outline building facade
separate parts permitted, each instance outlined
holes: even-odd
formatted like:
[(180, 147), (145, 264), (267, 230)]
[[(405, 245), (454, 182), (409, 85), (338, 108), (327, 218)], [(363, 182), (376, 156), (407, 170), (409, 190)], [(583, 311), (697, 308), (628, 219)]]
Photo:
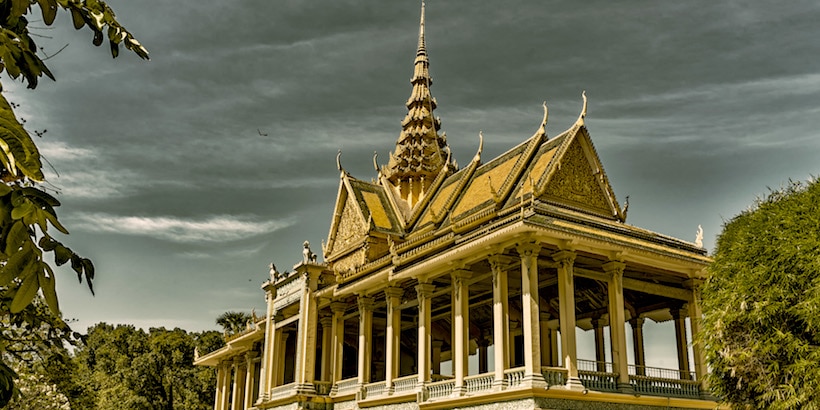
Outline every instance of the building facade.
[[(483, 136), (473, 160), (460, 169), (452, 159), (431, 94), (423, 8), (407, 115), (387, 165), (374, 164), (377, 175), (373, 181), (356, 180), (339, 165), (340, 184), (321, 264), (305, 242), (302, 260), (290, 273), (279, 273), (272, 264), (271, 277), (263, 286), (268, 311), (241, 333), (228, 338), (226, 347), (197, 358), (197, 364), (216, 367), (218, 379), (214, 410), (281, 409), (595, 408), (716, 408), (703, 379), (707, 371), (701, 346), (686, 337), (698, 332), (701, 315), (699, 291), (710, 259), (701, 244), (690, 243), (626, 224), (627, 209), (618, 203), (585, 125), (586, 96), (578, 120), (558, 136), (547, 136), (548, 107), (536, 132), (505, 153), (485, 162), (482, 158)], [(679, 367), (662, 369), (645, 366), (644, 321), (673, 321)], [(594, 332), (595, 357), (577, 357), (576, 329)], [(633, 363), (629, 363), (627, 338), (631, 340)]]

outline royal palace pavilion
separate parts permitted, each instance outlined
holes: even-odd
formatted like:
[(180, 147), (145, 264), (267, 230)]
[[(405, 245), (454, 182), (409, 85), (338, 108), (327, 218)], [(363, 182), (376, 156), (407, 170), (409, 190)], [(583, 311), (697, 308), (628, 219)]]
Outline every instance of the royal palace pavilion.
[[(338, 164), (340, 180), (328, 237), (322, 247), (322, 263), (304, 242), (302, 260), (290, 273), (281, 273), (272, 266), (270, 279), (262, 285), (267, 305), (267, 314), (252, 321), (245, 331), (226, 337), (226, 347), (197, 357), (196, 364), (217, 369), (214, 410), (277, 409), (539, 409), (716, 408), (703, 379), (707, 371), (702, 347), (688, 336), (699, 331), (701, 314), (699, 291), (710, 259), (699, 241), (691, 243), (628, 225), (626, 205), (619, 205), (585, 124), (586, 96), (577, 122), (552, 138), (546, 134), (547, 106), (538, 131), (495, 159), (482, 159), (482, 140), (473, 159), (461, 169), (456, 165), (434, 112), (422, 6), (421, 21), (410, 96), (399, 137), (386, 165), (375, 164), (377, 176), (371, 181), (355, 179)], [(643, 329), (646, 322), (673, 322), (678, 367), (669, 369), (646, 367)], [(577, 333), (594, 333), (595, 357), (577, 357)]]

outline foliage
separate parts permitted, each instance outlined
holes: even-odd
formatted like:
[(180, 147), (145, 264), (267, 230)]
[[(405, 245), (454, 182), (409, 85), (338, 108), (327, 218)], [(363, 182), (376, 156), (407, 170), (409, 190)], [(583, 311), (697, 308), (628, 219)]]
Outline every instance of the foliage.
[[(18, 120), (6, 99), (0, 94), (0, 178), (3, 182), (0, 186), (0, 313), (8, 323), (26, 324), (29, 317), (24, 313), (41, 290), (45, 301), (56, 318), (60, 314), (55, 288), (56, 277), (52, 268), (44, 259), (44, 253), (52, 253), (57, 267), (70, 262), (80, 281), (84, 279), (93, 293), (94, 266), (90, 260), (81, 257), (52, 236), (49, 226), (65, 234), (69, 233), (58, 220), (55, 209), (61, 203), (36, 184), (44, 181), (39, 152), (30, 135)], [(40, 76), (55, 78), (44, 62), (43, 49), (38, 47), (29, 31), (29, 18), (32, 14), (46, 25), (53, 25), (59, 8), (70, 14), (76, 30), (87, 26), (93, 33), (93, 44), (100, 46), (107, 37), (112, 56), (118, 56), (120, 44), (146, 60), (149, 53), (116, 19), (110, 7), (101, 0), (0, 0), (0, 72), (4, 71), (14, 79), (22, 78), (32, 90), (37, 87)], [(14, 371), (6, 364), (0, 361), (0, 406), (4, 405), (13, 390)]]
[(243, 331), (247, 328), (249, 322), (251, 322), (253, 318), (251, 314), (244, 312), (227, 311), (216, 318), (216, 324), (222, 327), (227, 336), (239, 333)]
[(703, 290), (703, 338), (711, 371), (710, 386), (714, 393), (738, 407), (784, 409), (791, 408), (820, 409), (820, 322), (820, 202), (820, 181), (805, 183), (793, 183), (769, 195), (727, 223), (718, 239), (713, 264)]
[(130, 325), (119, 325), (115, 327), (101, 322), (89, 329), (85, 346), (77, 350), (76, 360), (79, 370), (79, 378), (86, 381), (89, 391), (84, 408), (103, 409), (209, 409), (213, 404), (215, 377), (213, 369), (193, 366), (194, 352), (198, 346), (198, 341), (211, 339), (220, 333), (214, 332), (188, 333), (180, 329), (151, 328), (147, 333)]

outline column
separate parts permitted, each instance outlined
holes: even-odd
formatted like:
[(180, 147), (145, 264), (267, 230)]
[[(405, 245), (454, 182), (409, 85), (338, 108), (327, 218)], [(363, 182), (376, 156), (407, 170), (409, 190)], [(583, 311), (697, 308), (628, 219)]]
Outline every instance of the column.
[[(542, 366), (552, 366), (552, 337), (548, 322), (551, 316), (548, 311), (541, 311), (539, 315), (540, 342), (541, 348), (541, 358)], [(548, 305), (543, 300), (541, 304), (542, 309)]]
[(346, 310), (347, 304), (342, 302), (331, 302), (331, 309), (333, 313), (333, 320), (331, 328), (331, 332), (333, 339), (331, 379), (333, 383), (332, 391), (335, 393), (337, 389), (336, 383), (342, 379), (342, 373), (344, 341), (344, 321), (343, 317)]
[(276, 330), (276, 347), (273, 372), (274, 370), (274, 381), (273, 386), (279, 386), (283, 385), (284, 381), (285, 363), (284, 365), (285, 352), (288, 338), (291, 336), (292, 331), (286, 331), (282, 328)]
[(432, 363), (431, 362), (432, 369), (431, 367), (432, 374), (437, 375), (441, 374), (440, 368), (441, 360), (441, 350), (443, 345), (443, 341), (439, 340), (433, 340), (432, 343), (432, 355), (431, 359)]
[(688, 348), (685, 320), (685, 311), (682, 309), (670, 309), (670, 312), (674, 320), (676, 340), (678, 361), (680, 373), (680, 378), (683, 380), (687, 380), (691, 379), (689, 367)]
[(540, 319), (538, 284), (539, 280), (538, 276), (537, 259), (541, 247), (536, 244), (525, 244), (519, 246), (517, 250), (521, 259), (521, 267), (522, 287), (521, 291), (522, 303), (522, 325), (524, 345), (524, 365), (525, 369), (523, 382), (529, 385), (542, 387), (546, 386), (541, 370)]
[(561, 342), (563, 361), (564, 366), (567, 368), (568, 374), (567, 388), (573, 390), (585, 390), (578, 375), (577, 362), (577, 353), (575, 331), (576, 323), (575, 312), (573, 266), (576, 254), (574, 252), (563, 250), (553, 255), (553, 259), (559, 263), (558, 271), (559, 309), (559, 326), (561, 330)]
[(230, 410), (231, 389), (232, 371), (232, 367), (230, 362), (227, 360), (223, 362), (223, 376), (221, 393), (220, 398), (220, 410)]
[(430, 349), (431, 351), (431, 299), (435, 286), (420, 280), (416, 288), (418, 303), (418, 311), (419, 315), (418, 322), (418, 379), (418, 384), (423, 387), (430, 382), (431, 364)]
[(603, 328), (606, 325), (605, 320), (599, 316), (591, 318), (594, 331), (596, 364), (596, 370), (599, 372), (606, 372), (605, 342)]
[(645, 319), (639, 316), (629, 320), (632, 329), (633, 347), (633, 351), (635, 359), (636, 369), (636, 375), (645, 376), (645, 355), (643, 334), (642, 330)]
[(701, 330), (702, 311), (701, 310), (701, 293), (702, 280), (692, 279), (685, 284), (691, 289), (691, 295), (688, 303), (690, 324), (693, 337), (693, 356), (696, 375), (696, 380), (700, 382), (702, 395), (708, 395), (709, 391), (706, 379), (707, 371), (706, 362), (702, 343), (698, 342), (698, 338), (696, 335), (700, 334)]
[(460, 269), (451, 272), (453, 294), (452, 292), (452, 304), (454, 315), (454, 320), (452, 328), (453, 334), (453, 350), (452, 359), (455, 379), (454, 382), (453, 395), (463, 395), (466, 391), (466, 386), (463, 379), (467, 376), (468, 365), (469, 341), (469, 286), (468, 281), (473, 274), (467, 270)]
[(357, 301), (359, 310), (359, 335), (358, 366), (358, 383), (361, 387), (370, 382), (371, 356), (372, 350), (372, 327), (373, 299), (359, 294)]
[(393, 393), (393, 380), (398, 376), (400, 355), (401, 319), (401, 311), (399, 307), (402, 297), (404, 293), (402, 288), (398, 287), (389, 287), (385, 289), (385, 298), (387, 306), (387, 316), (385, 341), (386, 345), (385, 354), (385, 387), (388, 395)]
[(484, 336), (482, 331), (482, 336), (477, 340), (478, 350), (478, 370), (479, 374), (483, 374), (488, 372), (488, 347), (490, 343), (487, 337)]
[(625, 320), (625, 314), (623, 292), (623, 275), (626, 264), (619, 261), (610, 261), (602, 265), (603, 270), (608, 276), (607, 291), (609, 303), (608, 307), (609, 313), (609, 320), (612, 362), (613, 362), (613, 371), (618, 374), (618, 389), (623, 392), (631, 392), (632, 388), (629, 382), (628, 365), (626, 347)]
[(267, 309), (265, 327), (265, 338), (263, 347), (262, 356), (259, 386), (260, 403), (266, 397), (269, 391), (274, 385), (274, 375), (273, 370), (274, 366), (275, 338), (275, 323), (274, 300), (275, 290), (266, 289), (266, 295)]
[(509, 368), (509, 321), (508, 298), (507, 269), (511, 259), (498, 255), (494, 255), (489, 258), (490, 265), (492, 269), (493, 293), (493, 333), (494, 355), (494, 371), (495, 375), (493, 385), (496, 390), (503, 389), (506, 385), (505, 375), (504, 371)]
[(245, 358), (241, 356), (236, 356), (234, 359), (233, 369), (234, 367), (234, 378), (232, 388), (232, 397), (231, 401), (232, 405), (232, 410), (243, 410), (246, 375)]
[(214, 410), (223, 410), (222, 402), (222, 398), (224, 385), (224, 380), (225, 366), (220, 362), (216, 367), (216, 374), (217, 384), (215, 394), (214, 406)]
[(549, 325), (550, 344), (550, 356), (551, 360), (548, 365), (551, 366), (559, 366), (558, 343), (558, 322), (550, 323)]
[(301, 299), (297, 332), (296, 359), (294, 380), (300, 393), (315, 393), (315, 387), (313, 383), (315, 379), (316, 344), (318, 319), (317, 303), (314, 294), (318, 286), (318, 276), (322, 270), (308, 267), (303, 274), (305, 282)]
[(325, 314), (318, 320), (322, 328), (321, 355), (321, 370), (320, 379), (325, 382), (330, 382), (332, 365), (331, 361), (333, 346), (332, 342), (333, 338), (332, 330), (333, 320), (333, 316)]
[(254, 385), (258, 383), (254, 378), (255, 374), (254, 369), (254, 361), (258, 353), (255, 351), (248, 351), (245, 355), (246, 364), (245, 365), (246, 369), (244, 399), (244, 407), (240, 407), (244, 410), (253, 406), (255, 399), (253, 396)]

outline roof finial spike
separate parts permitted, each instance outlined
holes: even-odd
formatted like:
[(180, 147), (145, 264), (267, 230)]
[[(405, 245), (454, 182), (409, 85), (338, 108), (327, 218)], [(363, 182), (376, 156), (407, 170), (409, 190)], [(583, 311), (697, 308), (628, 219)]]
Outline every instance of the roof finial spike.
[(582, 93), (583, 103), (582, 110), (577, 121), (577, 125), (581, 126), (585, 125), (584, 121), (587, 113), (587, 98), (584, 90)]
[(377, 155), (378, 155), (377, 151), (374, 151), (373, 162), (374, 167), (376, 172), (379, 173), (380, 170), (379, 167), (377, 160)]
[(483, 131), (479, 131), (479, 146), (477, 151), (474, 157), (474, 161), (479, 162), (480, 162), (481, 158), (481, 154), (483, 150), (484, 142)]
[(339, 149), (336, 158), (337, 168), (340, 172), (340, 173), (344, 174), (345, 172), (341, 164), (341, 162), (340, 158), (343, 150)]
[(534, 137), (541, 135), (542, 136), (546, 136), (546, 126), (548, 119), (548, 113), (549, 115), (548, 108), (546, 102), (544, 100), (543, 105), (544, 113), (543, 118), (538, 129), (533, 136)]
[(419, 32), (419, 38), (418, 51), (417, 55), (426, 54), (425, 29), (425, 4), (424, 0), (422, 0), (421, 5), (420, 25)]

